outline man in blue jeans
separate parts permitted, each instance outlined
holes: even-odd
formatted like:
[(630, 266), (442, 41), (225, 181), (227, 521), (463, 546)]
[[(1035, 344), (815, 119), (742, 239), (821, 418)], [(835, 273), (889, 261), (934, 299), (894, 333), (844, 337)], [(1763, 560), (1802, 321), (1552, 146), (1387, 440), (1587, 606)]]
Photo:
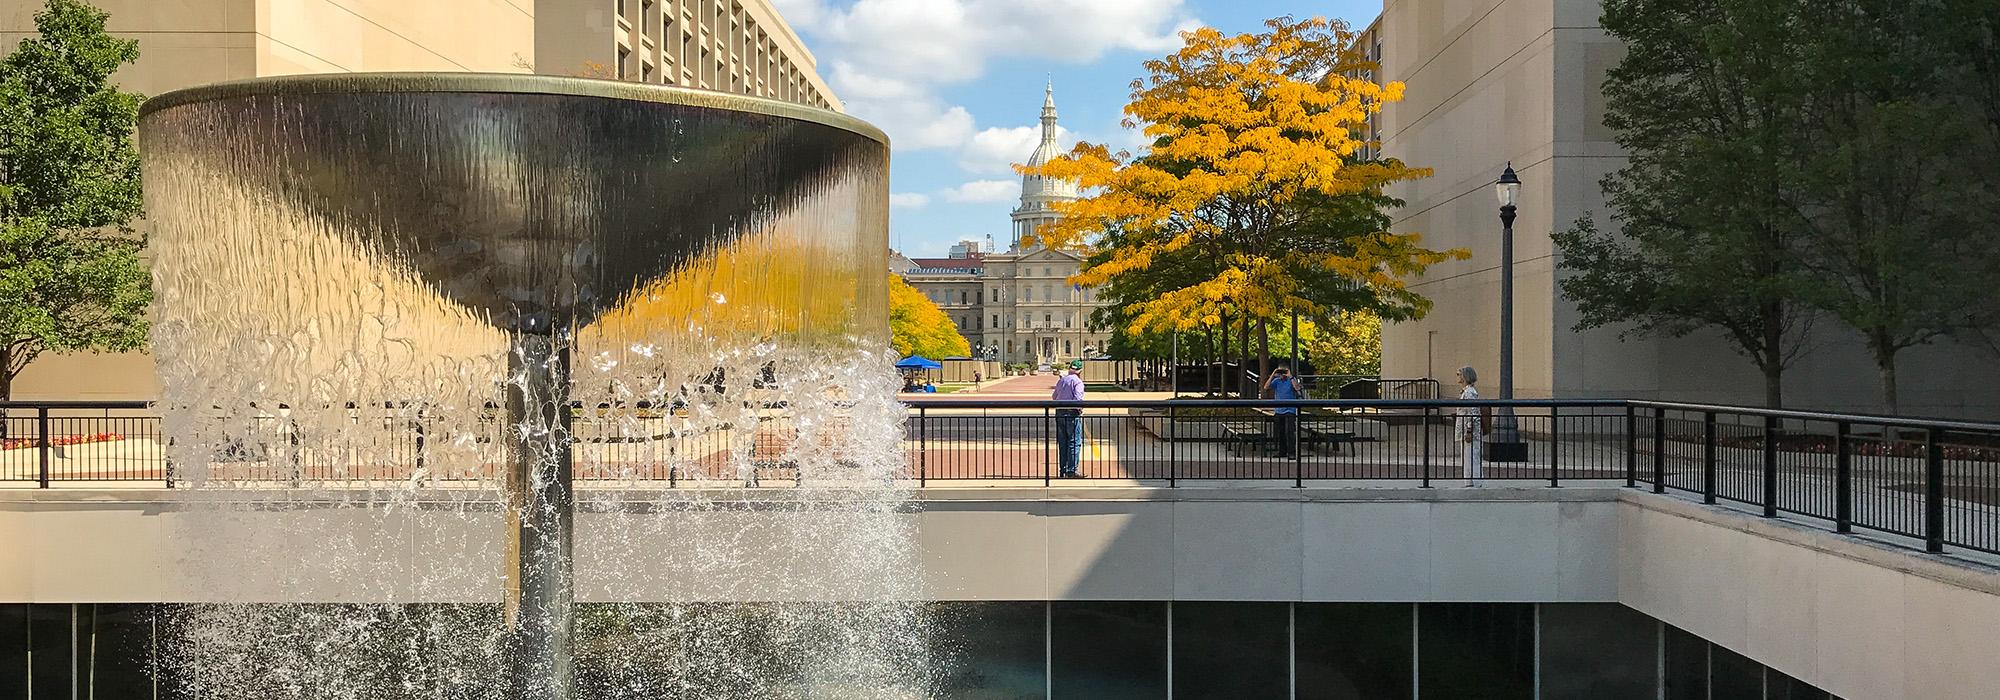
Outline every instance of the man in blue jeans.
[[(1080, 457), (1083, 439), (1080, 408), (1059, 408), (1055, 410), (1059, 453), (1059, 475), (1064, 478), (1081, 478), (1080, 467)], [(1085, 388), (1080, 373), (1084, 363), (1074, 359), (1068, 366), (1068, 370), (1057, 382), (1051, 397), (1057, 401), (1082, 401)]]
[[(1297, 455), (1299, 418), (1296, 408), (1282, 407), (1273, 410), (1273, 437), (1281, 457), (1289, 458)], [(1275, 368), (1264, 384), (1264, 393), (1268, 398), (1284, 400), (1296, 400), (1305, 398), (1305, 394), (1299, 385), (1298, 379), (1292, 375), (1288, 367)]]

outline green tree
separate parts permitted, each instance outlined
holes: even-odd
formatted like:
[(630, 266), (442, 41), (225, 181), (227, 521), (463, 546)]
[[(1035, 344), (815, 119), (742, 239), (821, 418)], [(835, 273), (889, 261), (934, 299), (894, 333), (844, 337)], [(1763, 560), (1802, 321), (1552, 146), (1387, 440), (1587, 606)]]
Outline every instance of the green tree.
[(0, 401), (11, 397), (13, 379), (43, 352), (124, 351), (142, 346), (147, 331), (146, 310), (151, 301), (150, 281), (139, 256), (145, 242), (128, 224), (141, 213), (139, 163), (132, 136), (141, 97), (116, 89), (110, 77), (121, 66), (138, 58), (136, 42), (112, 37), (104, 31), (106, 14), (79, 0), (53, 0), (35, 18), (38, 33), (0, 62)]
[(1715, 331), (1762, 372), (1767, 406), (1782, 406), (1782, 374), (1803, 350), (1813, 313), (1799, 298), (1798, 220), (1780, 194), (1779, 146), (1798, 125), (1799, 93), (1788, 81), (1788, 2), (1765, 0), (1606, 0), (1601, 22), (1607, 31), (1627, 43), (1628, 53), (1606, 74), (1606, 122), (1631, 157), (1627, 165), (1602, 181), (1617, 232), (1600, 231), (1590, 215), (1556, 235), (1563, 294), (1578, 306), (1577, 331), (1616, 325), (1622, 335), (1679, 337), (1702, 329)]
[(970, 355), (970, 344), (958, 330), (957, 326), (943, 310), (897, 275), (891, 274), (889, 281), (889, 315), (893, 349), (901, 356), (916, 355), (933, 359), (948, 357), (964, 357)]
[(1320, 374), (1367, 376), (1380, 376), (1382, 360), (1381, 337), (1381, 318), (1366, 312), (1346, 312), (1327, 319), (1300, 321), (1300, 342), (1302, 350), (1313, 363), (1315, 371)]
[[(1809, 273), (1803, 297), (1860, 333), (1876, 364), (1883, 403), (1892, 414), (1899, 408), (1897, 358), (1903, 350), (1996, 322), (1992, 291), (2000, 282), (2000, 258), (1990, 240), (2000, 199), (1991, 176), (1995, 159), (1990, 84), (1992, 37), (1996, 12), (1992, 4), (1915, 3), (1904, 0), (1828, 0), (1801, 3), (1791, 30), (1800, 49), (1789, 81), (1807, 93), (1801, 137), (1789, 146), (1794, 167), (1781, 190), (1809, 232), (1800, 256)], [(1982, 26), (1989, 32), (1982, 45), (1963, 42), (1958, 25)], [(1957, 13), (1941, 22), (1938, 13)]]

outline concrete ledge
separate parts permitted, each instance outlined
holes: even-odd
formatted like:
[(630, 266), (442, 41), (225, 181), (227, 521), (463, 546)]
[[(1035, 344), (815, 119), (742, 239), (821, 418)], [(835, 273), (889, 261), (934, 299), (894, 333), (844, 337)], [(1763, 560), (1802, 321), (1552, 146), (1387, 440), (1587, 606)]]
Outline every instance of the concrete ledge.
[(1795, 517), (1765, 518), (1728, 508), (1706, 505), (1682, 498), (1620, 488), (1617, 498), (1636, 507), (1694, 521), (1733, 529), (1765, 539), (1991, 595), (2000, 595), (2000, 558), (1978, 553), (1928, 553), (1864, 533), (1843, 534), (1832, 531), (1830, 522), (1801, 520)]

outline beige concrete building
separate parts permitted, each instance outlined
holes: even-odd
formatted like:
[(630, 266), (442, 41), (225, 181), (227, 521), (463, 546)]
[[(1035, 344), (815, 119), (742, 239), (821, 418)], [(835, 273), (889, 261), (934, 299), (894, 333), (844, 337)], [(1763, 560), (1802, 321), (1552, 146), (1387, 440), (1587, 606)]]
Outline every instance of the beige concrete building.
[[(1037, 246), (1030, 237), (1038, 229), (1061, 219), (1055, 205), (1078, 198), (1078, 188), (1074, 182), (1031, 175), (1023, 176), (1021, 202), (1011, 213), (1011, 239), (1007, 252), (988, 252), (992, 242), (960, 241), (945, 258), (909, 258), (893, 253), (891, 269), (938, 304), (956, 323), (977, 354), (1010, 363), (1050, 363), (1101, 355), (1111, 337), (1110, 329), (1091, 325), (1090, 314), (1103, 305), (1093, 289), (1067, 283), (1066, 279), (1081, 270), (1082, 258), (1071, 252)], [(1039, 166), (1062, 152), (1057, 129), (1058, 115), (1051, 86), (1046, 92), (1041, 114), (1042, 138), (1025, 163)]]
[[(1468, 248), (1472, 259), (1435, 266), (1414, 285), (1437, 304), (1423, 321), (1384, 327), (1384, 376), (1443, 376), (1466, 364), (1481, 371), (1488, 395), (1497, 394), (1500, 223), (1492, 183), (1510, 161), (1523, 182), (1515, 228), (1515, 384), (1518, 397), (1631, 397), (1757, 405), (1763, 401), (1761, 374), (1715, 335), (1619, 341), (1615, 329), (1573, 333), (1578, 314), (1560, 295), (1551, 232), (1592, 213), (1601, 227), (1611, 224), (1599, 181), (1626, 162), (1603, 118), (1602, 80), (1625, 50), (1600, 27), (1598, 0), (1386, 0), (1381, 17), (1362, 35), (1380, 59), (1380, 79), (1407, 83), (1406, 100), (1386, 106), (1377, 121), (1384, 154), (1436, 170), (1433, 177), (1398, 187), (1391, 193), (1408, 203), (1396, 213), (1398, 230), (1422, 232), (1431, 248)], [(1829, 318), (1818, 324), (1812, 350), (1788, 372), (1784, 395), (1792, 407), (1869, 412), (1881, 410), (1874, 370), (1859, 336)], [(1991, 392), (1995, 362), (1946, 343), (1907, 350), (1900, 368), (1904, 412), (1917, 415), (2000, 416), (2000, 397)]]
[[(533, 72), (621, 79), (722, 90), (798, 102), (838, 110), (840, 106), (817, 73), (813, 57), (766, 0), (92, 0), (109, 14), (108, 30), (139, 41), (141, 58), (116, 76), (123, 88), (150, 95), (212, 82), (288, 74), (375, 71)], [(122, 355), (43, 355), (16, 380), (13, 396), (19, 400), (146, 400), (158, 395), (152, 360), (142, 352)], [(33, 17), (45, 4), (40, 0), (0, 0), (0, 53), (34, 32)]]
[(535, 71), (543, 74), (580, 75), (718, 90), (809, 104), (838, 111), (841, 104), (816, 71), (815, 59), (767, 0), (535, 0), (538, 18), (534, 39)]
[(1082, 258), (1064, 251), (1041, 248), (997, 254), (980, 253), (976, 244), (968, 242), (959, 245), (970, 250), (962, 257), (907, 259), (893, 270), (946, 311), (977, 353), (1008, 363), (1052, 363), (1100, 355), (1111, 337), (1110, 329), (1089, 324), (1090, 313), (1103, 305), (1093, 289), (1067, 283), (1066, 279), (1081, 268)]

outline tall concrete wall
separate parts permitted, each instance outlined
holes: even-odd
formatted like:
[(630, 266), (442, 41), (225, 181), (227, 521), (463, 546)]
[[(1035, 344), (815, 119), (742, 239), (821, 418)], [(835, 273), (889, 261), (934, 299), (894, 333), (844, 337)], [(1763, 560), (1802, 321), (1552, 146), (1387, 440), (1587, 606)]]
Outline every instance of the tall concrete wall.
[[(1598, 182), (1626, 161), (1604, 124), (1603, 74), (1623, 56), (1623, 45), (1600, 28), (1598, 0), (1387, 0), (1380, 23), (1383, 78), (1407, 83), (1407, 99), (1386, 107), (1380, 119), (1384, 154), (1436, 170), (1435, 177), (1395, 189), (1408, 205), (1396, 214), (1396, 230), (1421, 232), (1431, 246), (1468, 249), (1472, 259), (1439, 265), (1412, 285), (1437, 303), (1429, 318), (1383, 329), (1385, 376), (1443, 375), (1464, 364), (1481, 370), (1485, 395), (1497, 394), (1500, 223), (1491, 184), (1510, 160), (1524, 182), (1515, 230), (1515, 366), (1517, 395), (1524, 397), (1609, 397), (1761, 405), (1764, 399), (1761, 374), (1716, 334), (1703, 332), (1677, 339), (1617, 339), (1617, 328), (1574, 332), (1578, 311), (1556, 289), (1556, 257), (1549, 235), (1589, 213), (1602, 229), (1615, 230)], [(2000, 358), (1947, 342), (1906, 351), (1899, 365), (1905, 414), (1979, 418), (2000, 418), (2000, 397), (1981, 389), (2000, 380)], [(1817, 324), (1811, 351), (1792, 369), (1784, 387), (1788, 406), (1863, 413), (1882, 411), (1875, 370), (1859, 336), (1830, 317)]]
[[(2000, 668), (1990, 657), (2000, 646), (2000, 569), (1633, 490), (1575, 486), (1562, 489), (936, 489), (925, 492), (911, 518), (918, 534), (918, 597), (929, 600), (1114, 600), (1619, 602), (1846, 698), (2000, 698)], [(465, 516), (428, 507), (385, 513), (324, 501), (251, 509), (218, 509), (206, 495), (159, 491), (0, 490), (0, 597), (0, 602), (497, 600), (501, 524), (496, 509)], [(756, 527), (776, 512), (752, 507), (707, 513), (625, 509), (579, 513), (577, 592), (585, 601), (844, 600), (869, 584), (843, 578), (840, 570), (778, 570), (761, 563), (809, 561), (814, 544)], [(685, 545), (726, 534), (765, 554), (705, 575), (686, 565)], [(673, 537), (623, 537), (632, 527)]]

